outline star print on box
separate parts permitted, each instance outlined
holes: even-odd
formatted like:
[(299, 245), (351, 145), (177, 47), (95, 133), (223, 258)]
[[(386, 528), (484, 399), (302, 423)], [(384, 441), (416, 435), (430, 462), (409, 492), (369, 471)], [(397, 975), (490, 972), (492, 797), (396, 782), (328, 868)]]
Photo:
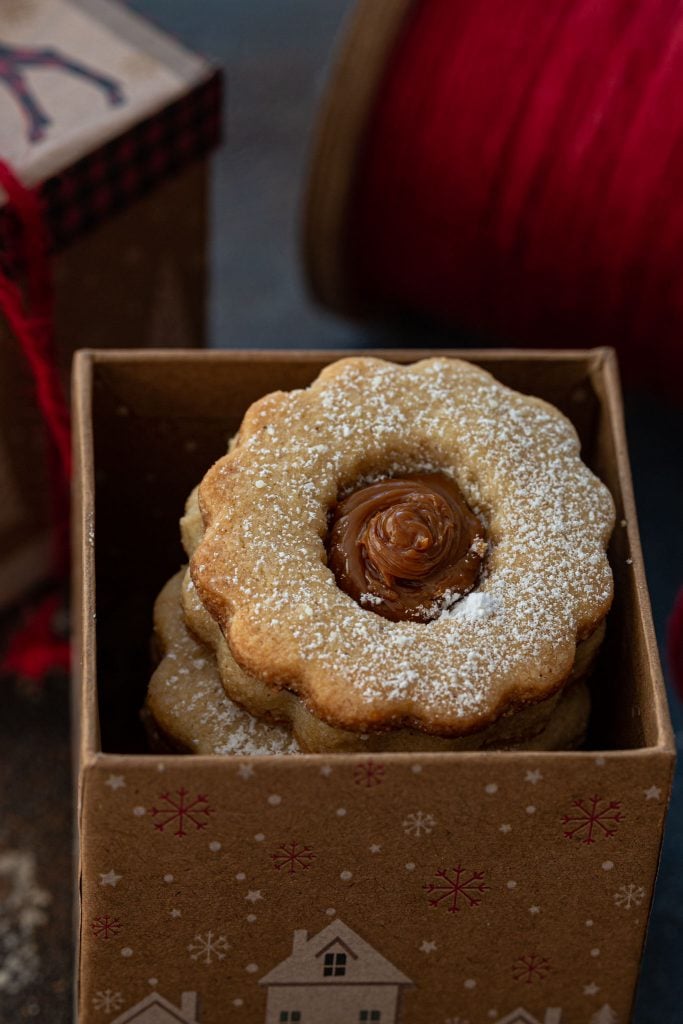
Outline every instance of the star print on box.
[(430, 896), (429, 905), (434, 908), (444, 907), (451, 913), (456, 913), (464, 906), (475, 907), (481, 903), (481, 897), (490, 887), (483, 882), (484, 872), (469, 872), (461, 866), (450, 869), (442, 869), (436, 872), (435, 876), (439, 881), (426, 884), (422, 887)]
[(154, 824), (154, 828), (163, 833), (167, 827), (172, 831), (173, 826), (177, 826), (173, 834), (177, 837), (185, 837), (188, 833), (185, 828), (194, 829), (198, 831), (206, 828), (209, 816), (215, 813), (208, 803), (208, 797), (200, 794), (188, 801), (188, 791), (181, 787), (174, 793), (162, 793), (159, 798), (162, 806), (149, 808), (148, 814), (157, 819)]
[(105, 886), (110, 886), (115, 887), (123, 876), (118, 874), (113, 869), (106, 873), (100, 873), (100, 885)]
[(620, 812), (621, 803), (617, 801), (608, 801), (596, 795), (586, 799), (576, 798), (572, 803), (572, 811), (562, 816), (562, 823), (565, 827), (564, 836), (571, 840), (576, 840), (585, 845), (592, 845), (600, 838), (608, 838), (614, 836), (618, 830), (618, 826), (624, 819), (624, 815)]

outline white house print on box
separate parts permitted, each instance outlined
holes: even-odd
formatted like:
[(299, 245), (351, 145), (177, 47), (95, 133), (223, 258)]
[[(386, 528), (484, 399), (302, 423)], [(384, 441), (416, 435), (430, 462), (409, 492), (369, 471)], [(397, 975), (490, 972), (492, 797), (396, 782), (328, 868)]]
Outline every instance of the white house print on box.
[(544, 1015), (540, 1020), (522, 1007), (519, 1007), (503, 1017), (497, 1019), (496, 1024), (561, 1024), (562, 1016), (562, 1012), (560, 1008), (547, 1008)]
[(182, 992), (180, 1006), (176, 1006), (157, 992), (152, 992), (142, 1000), (114, 1019), (110, 1024), (199, 1024), (197, 992)]
[(410, 980), (341, 920), (335, 920), (310, 939), (306, 930), (294, 931), (292, 953), (260, 980), (259, 984), (268, 988), (265, 1024), (398, 1024), (402, 989), (413, 985)]

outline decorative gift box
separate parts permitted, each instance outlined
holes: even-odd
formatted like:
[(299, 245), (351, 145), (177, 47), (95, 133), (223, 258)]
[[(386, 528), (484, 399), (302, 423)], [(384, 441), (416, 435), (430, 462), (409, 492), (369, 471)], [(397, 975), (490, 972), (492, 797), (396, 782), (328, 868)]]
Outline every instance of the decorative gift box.
[[(22, 185), (39, 189), (40, 216), (50, 241), (54, 299), (55, 355), (66, 387), (72, 352), (78, 345), (188, 346), (204, 340), (205, 328), (208, 152), (220, 137), (221, 73), (121, 5), (107, 0), (20, 0), (3, 9), (0, 64), (0, 155)], [(0, 490), (4, 497), (0, 517), (0, 608), (20, 598), (50, 571), (49, 519), (53, 511), (48, 496), (46, 442), (27, 361), (9, 324), (0, 319)], [(0, 267), (9, 280), (23, 284), (40, 255), (30, 233), (36, 229), (22, 200), (11, 202), (0, 190)], [(29, 320), (39, 311), (27, 308)]]
[[(618, 523), (609, 550), (617, 593), (592, 685), (594, 709), (587, 749), (569, 752), (398, 753), (236, 757), (147, 755), (138, 716), (150, 674), (149, 645), (154, 597), (183, 561), (177, 524), (187, 494), (225, 447), (250, 403), (269, 391), (306, 386), (339, 352), (79, 352), (74, 377), (76, 480), (74, 525), (75, 717), (80, 726), (78, 785), (80, 928), (77, 994), (80, 1021), (282, 1024), (489, 1022), (500, 1024), (626, 1024), (630, 1015), (656, 873), (674, 755), (640, 549), (614, 353), (598, 349), (572, 352), (476, 351), (453, 353), (482, 364), (506, 384), (550, 400), (573, 419), (582, 440), (584, 458), (611, 489)], [(425, 356), (425, 351), (371, 353), (406, 362)]]

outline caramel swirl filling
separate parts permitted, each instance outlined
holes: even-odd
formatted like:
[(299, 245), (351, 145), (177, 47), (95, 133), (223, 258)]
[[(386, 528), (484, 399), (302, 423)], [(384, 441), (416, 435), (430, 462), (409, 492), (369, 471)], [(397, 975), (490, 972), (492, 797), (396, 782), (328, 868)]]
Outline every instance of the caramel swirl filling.
[(472, 589), (478, 581), (486, 549), (486, 529), (469, 507), (455, 481), (444, 473), (427, 473), (385, 479), (351, 493), (332, 508), (327, 541), (328, 566), (334, 574), (339, 587), (362, 606), (393, 621), (429, 621)]

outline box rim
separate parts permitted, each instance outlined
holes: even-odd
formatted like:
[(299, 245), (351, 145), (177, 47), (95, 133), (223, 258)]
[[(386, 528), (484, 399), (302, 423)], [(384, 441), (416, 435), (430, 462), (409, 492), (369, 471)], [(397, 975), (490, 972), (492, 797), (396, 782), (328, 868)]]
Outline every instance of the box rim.
[(76, 351), (75, 358), (89, 359), (93, 364), (114, 364), (129, 361), (134, 362), (157, 361), (185, 362), (236, 361), (283, 362), (293, 358), (303, 361), (318, 362), (324, 357), (340, 358), (371, 357), (389, 359), (407, 363), (426, 358), (458, 358), (468, 361), (486, 361), (496, 359), (573, 362), (585, 359), (598, 369), (614, 349), (608, 346), (554, 349), (550, 348), (436, 348), (412, 345), (411, 347), (333, 348), (328, 349), (304, 348), (250, 348), (246, 347), (217, 349), (113, 348), (83, 348)]
[[(419, 758), (422, 764), (441, 764), (447, 761), (453, 763), (484, 755), (489, 760), (503, 763), (524, 760), (557, 760), (594, 762), (596, 758), (611, 761), (655, 760), (674, 763), (676, 751), (660, 744), (641, 747), (612, 749), (570, 750), (487, 750), (434, 752), (430, 751), (390, 751), (374, 754), (373, 757), (387, 764), (399, 764)], [(265, 766), (272, 764), (326, 764), (332, 756), (336, 763), (350, 765), (367, 762), (368, 754), (361, 751), (353, 752), (345, 751), (325, 753), (301, 752), (295, 756), (278, 754), (257, 755), (237, 754), (232, 755), (169, 753), (123, 753), (97, 751), (83, 763), (84, 767), (111, 770), (116, 764), (152, 766), (178, 764), (187, 764), (188, 756), (195, 763), (204, 767), (227, 762), (238, 764), (256, 762)]]
[[(293, 359), (302, 362), (332, 361), (339, 358), (374, 357), (409, 363), (423, 358), (455, 358), (484, 363), (498, 359), (543, 362), (552, 360), (568, 363), (585, 360), (589, 367), (605, 375), (604, 402), (615, 444), (618, 477), (620, 481), (633, 562), (641, 626), (643, 630), (655, 713), (656, 743), (630, 749), (552, 752), (552, 757), (629, 757), (664, 754), (673, 759), (675, 746), (647, 588), (628, 453), (616, 353), (610, 346), (585, 349), (424, 349), (412, 348), (332, 349), (227, 349), (198, 351), (190, 349), (82, 349), (75, 352), (73, 368), (74, 482), (73, 554), (79, 577), (73, 580), (78, 599), (75, 604), (79, 611), (74, 624), (75, 646), (79, 653), (76, 690), (81, 720), (79, 759), (81, 766), (124, 758), (153, 764), (188, 755), (121, 754), (99, 750), (96, 649), (94, 440), (92, 418), (93, 377), (96, 365), (119, 364), (213, 362), (283, 362)], [(549, 756), (545, 751), (489, 751), (487, 756), (506, 759)], [(424, 755), (454, 762), (482, 752), (464, 751)], [(381, 755), (388, 761), (401, 760), (415, 755), (408, 752), (392, 752)], [(225, 762), (224, 755), (191, 755), (207, 763)], [(363, 754), (335, 754), (335, 758), (363, 758)], [(297, 758), (315, 759), (325, 755), (304, 753)], [(288, 760), (276, 755), (265, 755), (267, 759)]]
[[(97, 749), (98, 729), (95, 613), (96, 609), (94, 528), (95, 524), (94, 454), (92, 417), (92, 360), (89, 354), (77, 352), (74, 357), (72, 377), (72, 407), (74, 474), (73, 480), (72, 541), (73, 555), (78, 574), (72, 583), (77, 599), (73, 605), (79, 610), (73, 627), (77, 657), (74, 661), (74, 691), (80, 709), (79, 754), (81, 764), (85, 763)], [(80, 785), (77, 804), (80, 810)]]

